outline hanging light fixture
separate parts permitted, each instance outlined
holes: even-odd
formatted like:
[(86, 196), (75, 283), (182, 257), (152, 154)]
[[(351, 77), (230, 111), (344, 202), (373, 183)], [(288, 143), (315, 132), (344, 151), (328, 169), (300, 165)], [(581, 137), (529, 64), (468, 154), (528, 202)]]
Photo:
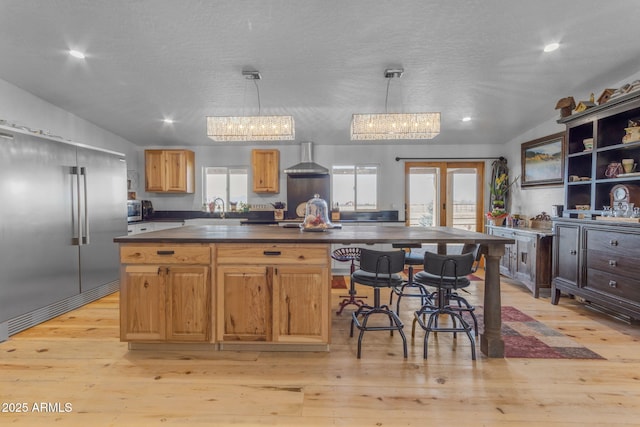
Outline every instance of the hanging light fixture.
[(400, 78), (405, 70), (401, 69), (386, 69), (384, 75), (387, 79), (387, 88), (385, 102), (385, 114), (353, 114), (351, 124), (351, 140), (379, 140), (402, 139), (432, 139), (440, 133), (440, 112), (418, 113), (387, 113), (387, 107), (390, 82), (392, 78)]
[(243, 71), (242, 74), (247, 79), (253, 81), (256, 87), (258, 99), (258, 116), (207, 116), (207, 136), (215, 141), (268, 141), (291, 140), (295, 140), (295, 131), (294, 120), (292, 116), (264, 116), (260, 115), (261, 111), (260, 96), (257, 80), (261, 80), (261, 74), (257, 71)]

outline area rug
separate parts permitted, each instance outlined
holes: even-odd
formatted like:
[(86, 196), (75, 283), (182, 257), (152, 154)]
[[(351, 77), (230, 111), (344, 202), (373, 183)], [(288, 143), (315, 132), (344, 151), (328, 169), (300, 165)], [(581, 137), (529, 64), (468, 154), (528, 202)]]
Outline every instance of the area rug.
[[(533, 358), (556, 359), (604, 359), (602, 356), (579, 344), (565, 335), (543, 324), (514, 307), (508, 306), (502, 306), (502, 335), (505, 345), (505, 358)], [(481, 306), (476, 306), (476, 315), (478, 319), (479, 329), (482, 334), (484, 324)]]
[(331, 288), (334, 289), (347, 289), (347, 286), (346, 281), (344, 276), (332, 276), (331, 284)]

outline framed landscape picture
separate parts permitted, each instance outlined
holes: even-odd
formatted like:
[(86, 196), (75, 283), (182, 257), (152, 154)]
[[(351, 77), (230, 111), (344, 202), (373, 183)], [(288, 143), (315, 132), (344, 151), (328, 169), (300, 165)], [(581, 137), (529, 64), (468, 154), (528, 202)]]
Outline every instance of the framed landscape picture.
[(561, 132), (555, 134), (527, 142), (521, 145), (521, 160), (522, 166), (521, 187), (527, 187), (549, 185), (563, 185), (564, 179), (565, 132)]

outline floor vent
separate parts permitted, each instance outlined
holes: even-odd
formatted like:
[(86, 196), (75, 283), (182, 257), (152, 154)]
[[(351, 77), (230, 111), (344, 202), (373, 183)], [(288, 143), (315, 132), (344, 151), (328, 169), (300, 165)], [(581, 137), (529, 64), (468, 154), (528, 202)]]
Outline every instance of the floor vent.
[(8, 335), (10, 336), (75, 309), (115, 292), (119, 290), (119, 281), (115, 281), (68, 298), (6, 321), (8, 328)]

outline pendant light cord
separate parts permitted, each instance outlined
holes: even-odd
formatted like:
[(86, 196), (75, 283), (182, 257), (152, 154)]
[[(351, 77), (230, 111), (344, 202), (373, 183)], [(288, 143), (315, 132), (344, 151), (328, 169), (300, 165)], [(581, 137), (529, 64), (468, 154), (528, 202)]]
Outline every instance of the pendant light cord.
[[(257, 93), (258, 107), (258, 116), (262, 115), (261, 114), (261, 103), (260, 96), (259, 87), (257, 83), (257, 79), (252, 79), (253, 82), (256, 88)], [(242, 115), (245, 116), (246, 97), (247, 85), (245, 80), (245, 86), (243, 96), (243, 104)]]
[(261, 102), (260, 98), (259, 87), (255, 78), (253, 81), (255, 85), (257, 93), (258, 105), (258, 116), (262, 115), (261, 114)]
[(385, 114), (388, 114), (388, 100), (389, 90), (391, 78), (387, 78), (387, 84), (385, 102)]

